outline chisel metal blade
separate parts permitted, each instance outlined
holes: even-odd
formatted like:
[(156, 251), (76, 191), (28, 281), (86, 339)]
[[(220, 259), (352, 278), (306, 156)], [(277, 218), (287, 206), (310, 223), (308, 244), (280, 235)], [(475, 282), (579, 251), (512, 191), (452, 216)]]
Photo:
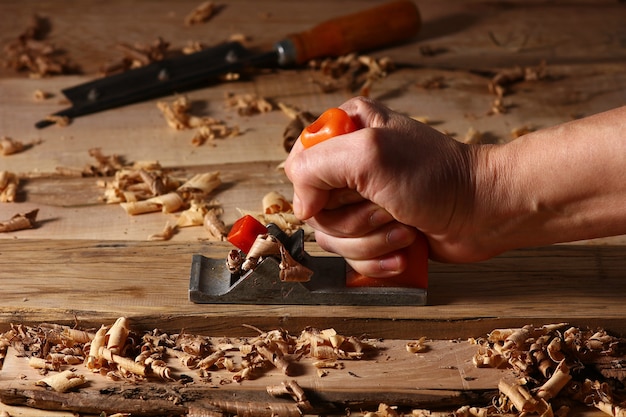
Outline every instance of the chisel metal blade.
[[(73, 118), (171, 94), (184, 92), (216, 80), (220, 75), (244, 70), (247, 66), (261, 67), (275, 63), (277, 59), (277, 53), (273, 51), (258, 53), (250, 51), (237, 42), (229, 42), (192, 54), (155, 62), (146, 66), (88, 82), (61, 91), (69, 99), (73, 106), (53, 114)], [(53, 120), (44, 119), (34, 124), (38, 129), (54, 124)]]

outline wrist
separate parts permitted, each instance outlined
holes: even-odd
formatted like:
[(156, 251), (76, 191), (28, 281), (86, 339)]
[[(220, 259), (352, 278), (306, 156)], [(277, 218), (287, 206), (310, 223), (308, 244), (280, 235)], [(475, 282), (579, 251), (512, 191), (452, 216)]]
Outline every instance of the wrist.
[(496, 254), (510, 249), (566, 242), (626, 233), (626, 183), (623, 174), (626, 163), (626, 129), (623, 124), (626, 108), (616, 110), (529, 134), (505, 145), (476, 147), (475, 179), (476, 183), (476, 220), (477, 246), (482, 252)]

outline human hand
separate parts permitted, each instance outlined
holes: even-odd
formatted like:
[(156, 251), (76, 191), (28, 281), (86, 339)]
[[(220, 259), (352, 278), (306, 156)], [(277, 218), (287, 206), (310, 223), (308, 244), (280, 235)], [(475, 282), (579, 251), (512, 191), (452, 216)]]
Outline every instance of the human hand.
[(316, 239), (322, 248), (343, 255), (354, 269), (365, 275), (375, 277), (389, 277), (400, 273), (406, 268), (407, 260), (403, 249), (412, 244), (419, 230), (428, 237), (432, 257), (440, 260), (463, 261), (477, 256), (467, 251), (467, 246), (456, 246), (456, 239), (467, 229), (465, 221), (470, 219), (473, 198), (472, 153), (470, 148), (425, 125), (392, 111), (378, 103), (362, 98), (355, 98), (340, 106), (352, 117), (358, 131), (330, 139), (303, 152), (302, 144), (298, 140), (286, 161), (285, 172), (294, 184), (294, 208), (297, 216), (306, 220), (316, 231)]

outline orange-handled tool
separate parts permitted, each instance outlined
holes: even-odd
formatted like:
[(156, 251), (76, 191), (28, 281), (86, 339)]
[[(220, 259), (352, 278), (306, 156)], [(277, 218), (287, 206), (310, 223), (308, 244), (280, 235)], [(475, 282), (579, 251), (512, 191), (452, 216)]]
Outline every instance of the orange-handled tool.
[[(351, 287), (409, 287), (426, 289), (428, 282), (428, 246), (425, 236), (419, 232), (416, 241), (406, 249), (408, 258), (408, 266), (403, 273), (392, 278), (373, 278), (362, 275), (353, 270), (348, 270), (346, 278), (346, 286)], [(315, 121), (304, 129), (300, 136), (300, 140), (306, 149), (330, 138), (355, 131), (357, 127), (346, 112), (338, 108), (331, 108), (326, 111)]]
[(279, 65), (298, 64), (303, 64), (312, 59), (329, 56), (334, 57), (353, 52), (359, 52), (378, 48), (407, 40), (417, 34), (421, 25), (420, 11), (412, 0), (395, 0), (370, 9), (326, 21), (306, 31), (290, 35), (274, 45), (279, 52)]
[[(240, 72), (253, 67), (268, 67), (300, 65), (312, 59), (329, 56), (333, 57), (353, 52), (361, 52), (408, 40), (419, 31), (421, 23), (419, 11), (411, 0), (396, 0), (367, 10), (329, 20), (306, 31), (290, 35), (275, 43), (271, 50), (257, 52), (248, 49), (238, 42), (229, 42), (191, 54), (157, 61), (145, 66), (61, 90), (66, 98), (72, 103), (71, 107), (55, 112), (55, 116), (73, 118), (165, 95), (205, 86), (208, 80), (215, 79), (227, 73)], [(54, 124), (53, 118), (47, 118), (35, 123), (36, 128), (42, 128)]]

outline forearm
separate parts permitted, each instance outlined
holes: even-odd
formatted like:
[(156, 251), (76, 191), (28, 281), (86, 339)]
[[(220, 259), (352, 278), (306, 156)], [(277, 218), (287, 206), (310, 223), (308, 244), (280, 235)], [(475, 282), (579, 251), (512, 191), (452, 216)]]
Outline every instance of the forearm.
[(497, 248), (496, 252), (513, 248), (572, 241), (598, 237), (626, 234), (626, 106), (618, 109), (566, 124), (532, 133), (503, 146), (488, 147), (478, 151), (481, 168), (477, 172), (477, 200), (484, 202), (493, 209), (493, 213), (483, 212), (485, 236), (481, 244)]

